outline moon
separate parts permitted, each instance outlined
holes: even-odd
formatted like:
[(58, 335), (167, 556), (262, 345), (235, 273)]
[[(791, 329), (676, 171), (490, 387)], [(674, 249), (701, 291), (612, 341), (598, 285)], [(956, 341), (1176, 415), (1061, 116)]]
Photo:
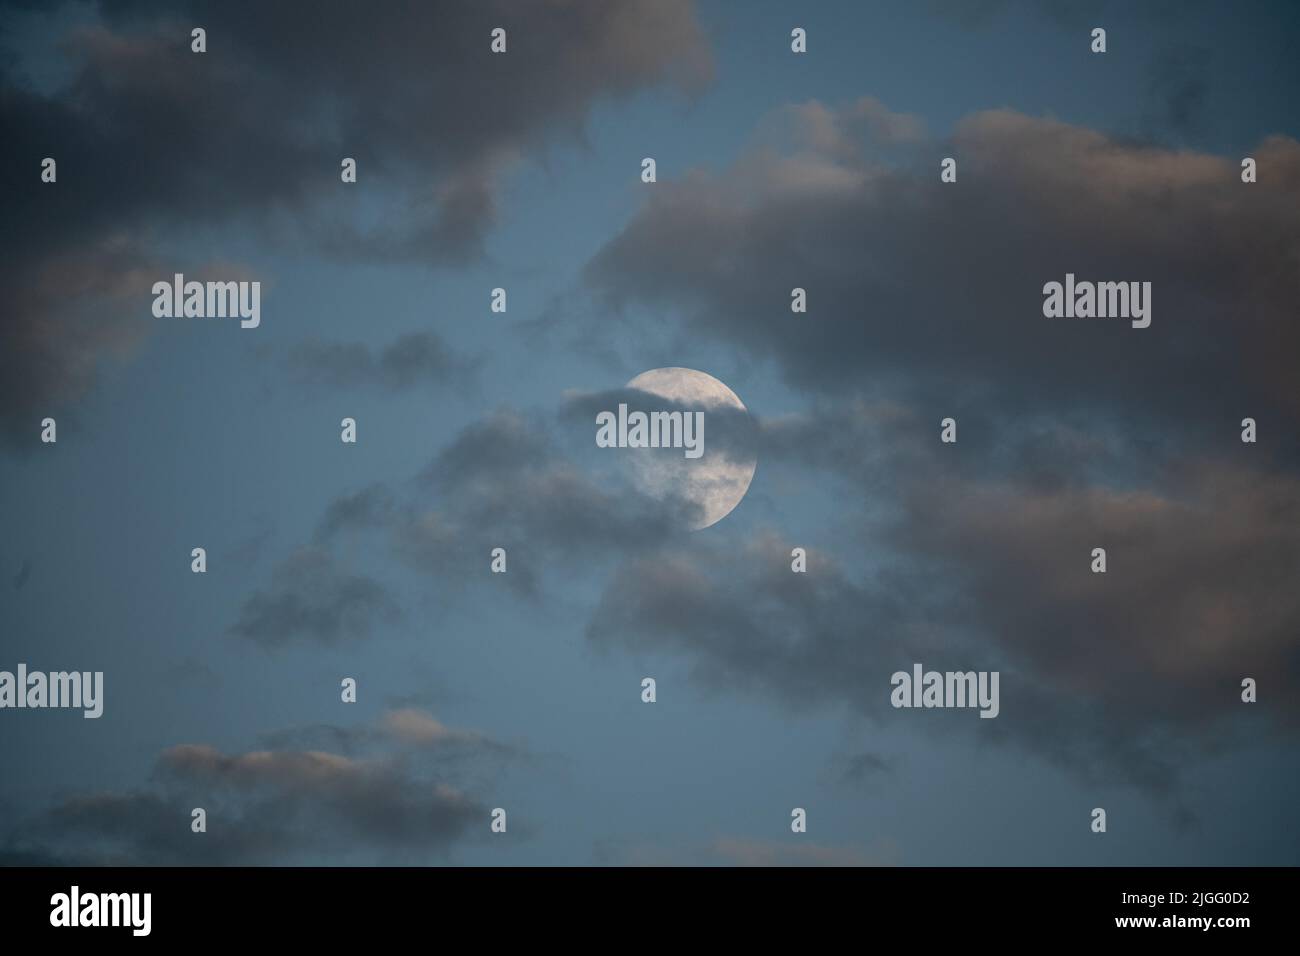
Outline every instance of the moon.
[(664, 454), (668, 449), (635, 449), (632, 468), (633, 481), (643, 493), (662, 500), (674, 496), (694, 506), (691, 530), (701, 530), (715, 524), (731, 513), (746, 495), (756, 469), (757, 460), (754, 424), (744, 403), (727, 385), (707, 373), (684, 367), (664, 367), (643, 372), (629, 381), (626, 387), (659, 396), (672, 403), (704, 413), (704, 453), (697, 459), (685, 459), (680, 452)]

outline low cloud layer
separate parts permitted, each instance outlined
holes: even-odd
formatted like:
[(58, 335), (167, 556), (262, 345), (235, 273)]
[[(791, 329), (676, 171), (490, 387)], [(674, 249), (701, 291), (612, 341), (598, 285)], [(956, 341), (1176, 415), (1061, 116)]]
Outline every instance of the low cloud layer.
[[(92, 792), (67, 799), (33, 819), (18, 822), (0, 845), (0, 857), (10, 862), (88, 865), (279, 865), (322, 860), (398, 864), (442, 861), (457, 843), (489, 830), (491, 804), (464, 789), (463, 780), (498, 763), (512, 751), (479, 734), (448, 728), (420, 710), (391, 711), (372, 726), (348, 730), (332, 727), (335, 736), (349, 745), (349, 755), (323, 750), (269, 749), (229, 755), (203, 744), (182, 744), (162, 752), (149, 782), (128, 792)], [(198, 806), (207, 811), (207, 833), (191, 832), (191, 811)]]

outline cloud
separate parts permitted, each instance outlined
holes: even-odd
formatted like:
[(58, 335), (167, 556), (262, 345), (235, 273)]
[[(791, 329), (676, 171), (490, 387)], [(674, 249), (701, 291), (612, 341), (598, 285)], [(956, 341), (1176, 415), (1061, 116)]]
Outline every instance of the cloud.
[(388, 710), (375, 722), (346, 728), (333, 725), (319, 725), (292, 728), (263, 735), (263, 742), (271, 749), (325, 750), (350, 756), (373, 751), (377, 748), (397, 748), (411, 754), (436, 754), (440, 760), (448, 763), (459, 760), (481, 762), (491, 758), (510, 758), (522, 756), (522, 748), (495, 740), (479, 732), (449, 727), (421, 708), (406, 706)]
[[(1026, 749), (1094, 780), (1122, 780), (1177, 801), (1175, 783), (1185, 762), (1247, 738), (1294, 728), (1300, 605), (1286, 596), (1300, 561), (1295, 510), (1300, 499), (1300, 457), (1280, 438), (1300, 424), (1300, 339), (1290, 318), (1300, 297), (1300, 223), (1287, 211), (1300, 201), (1300, 143), (1271, 136), (1250, 152), (1275, 176), (1266, 192), (1240, 182), (1238, 159), (1131, 142), (1087, 128), (1001, 109), (966, 116), (946, 139), (893, 143), (863, 122), (860, 103), (834, 109), (813, 103), (777, 112), (764, 136), (728, 168), (660, 182), (638, 215), (590, 261), (585, 277), (615, 325), (637, 321), (646, 307), (671, 317), (671, 330), (771, 362), (808, 405), (763, 423), (762, 454), (767, 472), (804, 482), (830, 477), (841, 500), (837, 527), (857, 551), (812, 555), (807, 577), (789, 573), (790, 544), (775, 532), (752, 539), (741, 554), (713, 553), (703, 540), (640, 556), (614, 573), (587, 630), (595, 643), (678, 651), (704, 686), (747, 692), (796, 709), (841, 705), (880, 723), (900, 718), (887, 704), (889, 674), (916, 661), (942, 669), (1001, 669), (1003, 713), (984, 728), (946, 714), (907, 715), (946, 732), (976, 733)], [(1153, 282), (1153, 326), (1137, 331), (1121, 320), (1047, 320), (1042, 314), (1042, 285), (1065, 277)], [(1283, 694), (1268, 711), (1242, 711), (1240, 679), (1267, 672)], [(1279, 431), (1256, 446), (1239, 442), (1240, 419), (1249, 415)], [(807, 288), (809, 313), (792, 321), (788, 300), (793, 287)], [(960, 444), (940, 446), (938, 421), (958, 419)], [(958, 183), (939, 182), (937, 157), (958, 158)], [(1108, 548), (1108, 574), (1090, 573), (1091, 548)]]
[[(1246, 740), (1293, 732), (1300, 715), (1300, 604), (1287, 585), (1300, 567), (1300, 479), (1220, 459), (1169, 457), (1145, 474), (1135, 470), (1120, 480), (1070, 472), (1069, 457), (1038, 474), (1014, 436), (981, 453), (982, 465), (947, 464), (959, 451), (905, 437), (921, 427), (891, 411), (855, 417), (862, 424), (841, 441), (880, 451), (847, 461), (811, 427), (805, 447), (822, 446), (809, 467), (842, 481), (838, 524), (859, 559), (812, 550), (806, 575), (790, 572), (791, 542), (771, 532), (751, 538), (741, 551), (698, 539), (641, 556), (614, 571), (587, 629), (597, 645), (677, 654), (706, 688), (749, 694), (798, 711), (843, 707), (881, 725), (907, 720), (945, 734), (972, 734), (1029, 750), (1090, 780), (1120, 780), (1176, 800), (1178, 775), (1189, 760)], [(1001, 670), (1001, 714), (995, 721), (971, 721), (968, 711), (900, 712), (889, 707), (890, 675), (917, 662), (938, 670)], [(1278, 695), (1267, 709), (1242, 709), (1240, 679), (1262, 673)], [(787, 454), (802, 446), (787, 421), (779, 427)], [(1108, 571), (1091, 573), (1091, 550), (1106, 547)], [(1123, 459), (1126, 445), (1102, 457)]]
[[(86, 241), (71, 242), (40, 257), (33, 256), (28, 237), (16, 229), (19, 220), (8, 215), (0, 223), (0, 244), (12, 251), (0, 259), (0, 281), (6, 289), (6, 307), (0, 319), (0, 436), (16, 448), (38, 444), (42, 418), (57, 416), (66, 430), (65, 406), (94, 387), (101, 363), (129, 359), (143, 338), (145, 327), (128, 320), (134, 298), (145, 295), (156, 274), (157, 260), (120, 236), (106, 238), (97, 243)], [(32, 176), (32, 170), (23, 170), (21, 176)]]
[[(1251, 414), (1286, 429), (1300, 419), (1300, 335), (1290, 318), (1300, 297), (1300, 222), (1289, 212), (1300, 200), (1300, 143), (1285, 137), (1267, 138), (1251, 152), (1271, 177), (1266, 189), (1241, 183), (1237, 159), (1130, 143), (1087, 128), (1004, 110), (976, 113), (960, 121), (950, 138), (892, 153), (859, 127), (860, 104), (833, 110), (810, 103), (800, 110), (817, 119), (780, 152), (765, 141), (719, 172), (695, 170), (676, 181), (660, 181), (637, 216), (590, 261), (585, 276), (603, 309), (605, 334), (639, 320), (643, 307), (673, 316), (677, 332), (772, 361), (791, 385), (815, 397), (887, 396), (951, 409), (963, 401), (1000, 412), (1052, 413), (1086, 408), (1155, 428), (1205, 435)], [(1068, 273), (1092, 280), (1151, 281), (1154, 324), (1142, 331), (1121, 320), (1048, 319), (1042, 315), (1043, 285)], [(796, 287), (807, 289), (809, 313), (791, 318), (790, 293)], [(939, 182), (940, 156), (958, 159), (958, 183)]]
[(401, 612), (386, 588), (369, 576), (347, 572), (328, 551), (310, 547), (301, 549), (275, 568), (270, 588), (257, 591), (244, 602), (238, 619), (231, 629), (234, 634), (268, 647), (282, 646), (298, 639), (309, 639), (328, 644), (348, 643), (366, 638), (377, 625), (392, 623), (400, 618)]
[[(178, 248), (198, 229), (210, 234), (236, 223), (322, 255), (426, 265), (461, 263), (481, 255), (484, 236), (497, 217), (499, 182), (522, 158), (539, 154), (559, 137), (573, 138), (596, 103), (660, 84), (696, 91), (711, 78), (711, 57), (690, 0), (632, 0), (616, 4), (587, 0), (519, 5), (502, 0), (471, 4), (442, 0), (409, 6), (382, 4), (363, 13), (350, 4), (104, 3), (83, 7), (70, 27), (65, 8), (43, 25), (29, 13), (25, 29), (61, 32), (60, 64), (26, 62), (22, 45), (0, 64), (0, 124), (7, 134), (0, 175), (9, 186), (0, 233), (0, 280), (11, 303), (0, 320), (0, 427), (14, 445), (30, 443), (33, 423), (86, 395), (107, 357), (127, 354), (147, 328), (150, 282), (194, 266)], [(400, 353), (375, 373), (387, 381), (421, 376), (429, 355), (408, 369)], [(497, 56), (489, 51), (490, 30), (502, 24), (510, 31), (509, 53)], [(359, 161), (356, 186), (340, 184), (340, 162), (345, 155)], [(190, 52), (190, 29), (198, 23), (208, 32), (208, 53)], [(58, 161), (58, 183), (40, 182), (40, 159)]]
[(490, 546), (507, 543), (529, 556), (520, 564), (541, 567), (559, 556), (600, 561), (605, 556), (638, 549), (682, 535), (699, 506), (675, 496), (653, 497), (639, 492), (625, 476), (602, 462), (594, 444), (595, 422), (560, 414), (526, 414), (502, 409), (467, 427), (426, 468), (421, 477), (424, 489), (438, 495), (437, 511), (426, 511), (417, 523), (405, 523), (395, 538), (398, 549), (415, 564), (434, 559), (433, 549), (457, 555), (468, 544), (481, 563)]
[(419, 386), (443, 385), (461, 387), (468, 385), (481, 362), (458, 355), (447, 347), (439, 336), (431, 332), (405, 334), (386, 347), (376, 350), (363, 343), (347, 343), (312, 340), (292, 347), (283, 358), (283, 364), (296, 383), (336, 389), (363, 386), (378, 387), (390, 391), (400, 391)]
[[(1102, 703), (1110, 713), (1195, 725), (1240, 709), (1240, 677), (1267, 672), (1284, 696), (1269, 713), (1293, 722), (1300, 713), (1290, 702), (1297, 699), (1296, 637), (1300, 604), (1286, 585), (1300, 566), (1300, 480), (1214, 461), (1188, 460), (1157, 489), (1101, 486), (1028, 489), (1010, 480), (979, 482), (939, 478), (917, 482), (907, 499), (907, 518), (891, 536), (891, 543), (919, 557), (965, 591), (968, 611), (993, 641), (1052, 687)], [(1089, 571), (1091, 548), (1106, 547), (1109, 567), (1104, 575)]]
[(381, 484), (373, 484), (355, 492), (342, 495), (330, 503), (317, 523), (314, 539), (318, 545), (328, 544), (341, 534), (381, 527), (393, 518), (397, 503), (393, 495), (387, 487)]
[[(317, 750), (269, 749), (230, 755), (204, 744), (183, 744), (163, 751), (147, 784), (131, 791), (88, 793), (70, 798), (14, 828), (0, 850), (6, 857), (83, 865), (279, 865), (325, 859), (367, 863), (412, 863), (444, 858), (456, 845), (488, 829), (489, 807), (456, 781), (471, 770), (510, 753), (480, 734), (446, 728), (425, 712), (404, 711), (387, 714), (373, 726), (338, 731), (341, 737), (366, 744), (367, 754), (347, 755)], [(208, 831), (197, 835), (190, 830), (191, 810), (197, 806), (207, 810)], [(441, 748), (454, 746), (461, 752), (461, 762), (448, 762)]]
[(890, 773), (895, 769), (896, 761), (873, 752), (865, 751), (845, 757), (840, 760), (839, 782), (847, 784), (860, 784), (880, 776)]
[[(887, 707), (888, 673), (880, 674), (885, 661), (903, 660), (908, 628), (917, 629), (919, 622), (904, 591), (891, 586), (899, 582), (860, 583), (828, 556), (809, 556), (816, 573), (795, 574), (790, 571), (790, 546), (771, 533), (749, 540), (741, 554), (699, 543), (653, 551), (617, 567), (589, 624), (587, 636), (597, 644), (622, 646), (639, 651), (674, 651), (688, 659), (695, 679), (708, 687), (757, 694), (803, 711), (845, 701), (866, 712), (882, 717)], [(869, 689), (878, 683), (886, 693), (873, 694)]]
[[(1216, 455), (1187, 450), (1185, 443), (1134, 437), (1120, 424), (1093, 417), (981, 422), (954, 446), (939, 445), (936, 425), (899, 406), (857, 404), (766, 423), (768, 461), (838, 478), (846, 506), (858, 500), (857, 534), (879, 551), (878, 563), (898, 574), (944, 583), (942, 588), (915, 591), (918, 606), (947, 614), (948, 623), (1035, 676), (1040, 685), (1104, 704), (1106, 711), (1196, 728), (1239, 712), (1239, 678), (1258, 671), (1271, 674), (1287, 693), (1269, 715), (1285, 725), (1300, 717), (1290, 690), (1300, 679), (1297, 652), (1300, 600), (1291, 600), (1286, 583), (1300, 566), (1300, 474), (1227, 435)], [(1102, 576), (1089, 570), (1094, 546), (1108, 551), (1108, 572)]]
[[(506, 587), (517, 597), (539, 600), (548, 569), (584, 564), (602, 570), (610, 561), (684, 536), (699, 505), (671, 495), (656, 498), (639, 490), (626, 474), (601, 463), (594, 445), (594, 425), (566, 404), (553, 414), (498, 410), (468, 425), (407, 482), (376, 482), (336, 497), (321, 513), (309, 542), (275, 568), (269, 585), (247, 597), (231, 633), (270, 647), (303, 639), (332, 645), (366, 638), (381, 626), (397, 622), (404, 614), (390, 589), (371, 576), (350, 571), (339, 555), (353, 552), (364, 541), (379, 543), (377, 554), (418, 576), (424, 591), (436, 587), (447, 601), (464, 597), (470, 587)], [(506, 548), (508, 573), (495, 576), (488, 571), (493, 548)]]

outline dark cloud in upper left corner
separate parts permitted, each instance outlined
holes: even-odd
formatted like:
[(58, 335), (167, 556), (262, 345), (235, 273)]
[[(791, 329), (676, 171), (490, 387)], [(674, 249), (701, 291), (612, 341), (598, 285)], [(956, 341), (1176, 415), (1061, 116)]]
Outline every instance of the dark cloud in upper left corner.
[[(106, 2), (36, 13), (14, 4), (0, 5), (0, 125), (6, 132), (0, 167), (6, 206), (0, 229), (0, 280), (10, 301), (0, 322), (0, 432), (17, 445), (36, 421), (84, 396), (106, 354), (127, 352), (144, 329), (151, 282), (175, 269), (203, 265), (178, 261), (170, 241), (231, 222), (250, 222), (310, 251), (436, 265), (474, 258), (495, 216), (499, 177), (522, 158), (546, 147), (555, 135), (576, 132), (598, 100), (665, 83), (692, 92), (709, 79), (712, 60), (690, 0), (516, 4), (500, 0), (471, 4), (445, 0), (416, 4), (262, 4)], [(340, 196), (339, 163), (347, 155), (358, 160), (359, 181), (351, 194)], [(508, 30), (508, 54), (490, 53), (490, 31), (500, 25)], [(384, 210), (375, 228), (359, 228), (362, 203)], [(197, 25), (207, 30), (207, 53), (190, 52), (190, 30)], [(57, 183), (41, 183), (41, 160), (57, 160)], [(43, 29), (39, 45), (16, 33)]]

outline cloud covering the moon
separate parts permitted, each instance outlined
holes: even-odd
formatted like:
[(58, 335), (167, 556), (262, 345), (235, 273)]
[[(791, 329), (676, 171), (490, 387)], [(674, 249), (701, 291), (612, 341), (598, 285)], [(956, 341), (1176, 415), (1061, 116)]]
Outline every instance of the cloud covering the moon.
[[(710, 430), (706, 424), (703, 455), (690, 460), (669, 449), (628, 449), (619, 451), (631, 457), (633, 480), (640, 489), (652, 498), (663, 499), (675, 494), (698, 506), (698, 515), (692, 522), (692, 530), (700, 530), (712, 526), (732, 512), (744, 497), (752, 480), (757, 464), (756, 450), (754, 441), (728, 443), (732, 453), (710, 448)], [(716, 416), (716, 412), (739, 412), (742, 419), (748, 421), (747, 408), (736, 394), (721, 381), (703, 372), (687, 368), (669, 367), (649, 370), (634, 377), (625, 387), (661, 397), (690, 411), (703, 411), (703, 421), (711, 425), (721, 425), (725, 432), (718, 437), (726, 440), (725, 429), (735, 427), (738, 415)]]

